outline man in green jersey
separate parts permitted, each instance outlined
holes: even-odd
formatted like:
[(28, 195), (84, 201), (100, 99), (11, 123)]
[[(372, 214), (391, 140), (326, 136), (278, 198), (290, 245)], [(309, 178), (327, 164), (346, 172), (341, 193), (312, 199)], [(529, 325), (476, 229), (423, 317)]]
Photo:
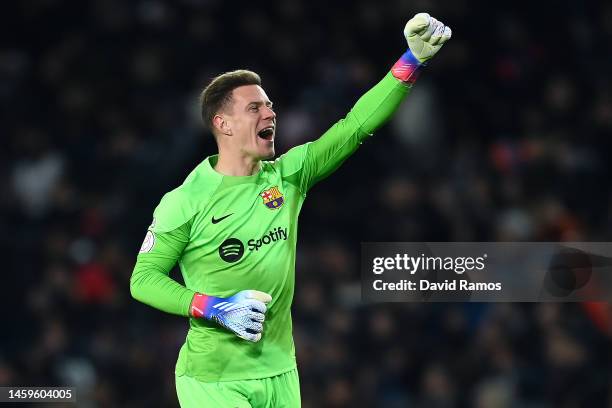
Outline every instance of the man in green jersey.
[[(300, 407), (300, 398), (290, 310), (293, 297), (298, 215), (309, 189), (336, 169), (370, 136), (391, 117), (408, 93), (422, 67), (452, 35), (450, 29), (424, 12), (407, 22), (404, 33), (410, 47), (381, 81), (360, 98), (348, 114), (315, 141), (295, 147), (273, 161), (276, 118), (271, 102), (262, 87), (259, 75), (242, 69), (220, 75), (207, 86), (201, 97), (203, 119), (216, 138), (219, 154), (207, 158), (190, 173), (182, 185), (166, 194), (158, 205), (142, 246), (130, 282), (131, 292), (134, 298), (163, 311), (189, 317), (190, 328), (176, 365), (176, 386), (181, 407)], [(184, 287), (169, 277), (169, 272), (178, 260), (185, 283)]]

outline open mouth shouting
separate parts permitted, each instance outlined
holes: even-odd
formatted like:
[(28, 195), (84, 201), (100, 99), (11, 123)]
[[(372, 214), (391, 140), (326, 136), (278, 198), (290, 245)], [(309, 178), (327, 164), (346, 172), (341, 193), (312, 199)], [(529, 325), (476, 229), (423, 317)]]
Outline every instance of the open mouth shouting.
[(257, 135), (261, 138), (268, 141), (273, 141), (274, 138), (275, 126), (273, 125), (266, 127), (258, 131)]

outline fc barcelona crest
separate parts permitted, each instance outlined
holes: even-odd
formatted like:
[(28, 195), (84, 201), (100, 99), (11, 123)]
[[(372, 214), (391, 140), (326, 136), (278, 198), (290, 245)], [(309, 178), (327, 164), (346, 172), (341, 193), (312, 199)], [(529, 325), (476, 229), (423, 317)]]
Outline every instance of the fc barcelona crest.
[(284, 197), (278, 188), (278, 186), (274, 186), (260, 193), (264, 203), (268, 208), (273, 210), (278, 209), (283, 205), (284, 201)]

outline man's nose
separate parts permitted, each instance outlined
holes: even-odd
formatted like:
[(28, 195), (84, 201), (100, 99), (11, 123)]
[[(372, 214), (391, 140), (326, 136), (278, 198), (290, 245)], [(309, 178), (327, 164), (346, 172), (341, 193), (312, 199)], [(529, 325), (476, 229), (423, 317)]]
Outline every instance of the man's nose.
[(276, 113), (269, 107), (265, 106), (263, 110), (263, 118), (266, 119), (275, 119), (276, 117)]

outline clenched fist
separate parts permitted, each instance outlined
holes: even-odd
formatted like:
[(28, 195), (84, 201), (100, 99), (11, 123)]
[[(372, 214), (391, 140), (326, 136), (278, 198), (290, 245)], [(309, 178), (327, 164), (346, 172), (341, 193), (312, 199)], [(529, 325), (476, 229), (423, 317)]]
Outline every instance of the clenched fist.
[(407, 23), (404, 30), (404, 34), (412, 54), (422, 63), (430, 59), (436, 54), (443, 44), (451, 38), (452, 32), (450, 28), (446, 26), (441, 22), (426, 13), (418, 13), (411, 19)]

